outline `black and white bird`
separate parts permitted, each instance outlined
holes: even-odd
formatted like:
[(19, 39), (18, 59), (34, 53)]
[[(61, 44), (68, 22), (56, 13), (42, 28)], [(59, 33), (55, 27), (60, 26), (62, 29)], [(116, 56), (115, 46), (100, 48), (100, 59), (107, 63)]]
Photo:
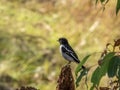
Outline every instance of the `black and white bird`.
[[(60, 52), (65, 59), (69, 61), (69, 64), (72, 62), (80, 63), (80, 61), (77, 55), (70, 45), (69, 44), (68, 40), (65, 38), (59, 38), (58, 40), (60, 44)], [(85, 68), (83, 65), (82, 68)]]

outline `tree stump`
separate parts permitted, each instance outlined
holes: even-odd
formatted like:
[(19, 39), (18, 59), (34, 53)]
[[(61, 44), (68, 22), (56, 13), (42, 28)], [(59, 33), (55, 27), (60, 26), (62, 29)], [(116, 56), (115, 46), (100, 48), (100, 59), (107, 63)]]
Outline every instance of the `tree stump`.
[(23, 86), (15, 90), (39, 90), (33, 87), (27, 86), (28, 87)]
[(73, 77), (70, 65), (65, 65), (67, 66), (62, 67), (61, 72), (59, 76), (59, 78), (57, 82), (58, 84), (56, 88), (56, 90), (75, 90), (74, 78)]

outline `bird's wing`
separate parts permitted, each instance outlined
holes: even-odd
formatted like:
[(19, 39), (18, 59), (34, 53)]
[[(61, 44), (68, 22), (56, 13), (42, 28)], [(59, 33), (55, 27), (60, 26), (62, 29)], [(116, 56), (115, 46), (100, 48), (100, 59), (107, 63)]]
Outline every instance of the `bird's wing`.
[(68, 55), (72, 58), (74, 58), (72, 59), (79, 63), (80, 62), (77, 55), (76, 54), (71, 47), (62, 46), (64, 47), (61, 48), (64, 54), (65, 53)]
[(70, 45), (68, 45), (66, 46), (69, 51), (78, 59), (78, 56), (77, 55)]

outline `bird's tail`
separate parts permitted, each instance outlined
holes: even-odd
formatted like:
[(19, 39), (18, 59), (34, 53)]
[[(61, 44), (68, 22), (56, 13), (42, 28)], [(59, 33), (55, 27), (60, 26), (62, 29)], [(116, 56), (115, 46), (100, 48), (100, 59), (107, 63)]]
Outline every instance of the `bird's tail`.
[(78, 60), (75, 61), (79, 64), (81, 62)]
[[(82, 69), (86, 69), (86, 67), (84, 66), (82, 66)], [(80, 61), (79, 60), (75, 62), (77, 62), (79, 65)]]
[(83, 66), (82, 65), (82, 69), (85, 69), (87, 67)]

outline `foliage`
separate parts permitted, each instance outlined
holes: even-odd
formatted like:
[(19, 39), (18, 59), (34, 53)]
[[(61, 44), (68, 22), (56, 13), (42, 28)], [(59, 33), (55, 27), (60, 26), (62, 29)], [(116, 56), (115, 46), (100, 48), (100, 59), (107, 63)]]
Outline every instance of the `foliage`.
[(120, 9), (120, 0), (117, 0), (116, 10), (116, 14), (118, 14), (118, 12)]
[[(67, 62), (59, 55), (59, 48), (57, 40), (60, 37), (66, 37), (69, 41), (73, 48), (74, 48), (80, 59), (89, 53), (98, 52), (102, 50), (105, 43), (119, 37), (119, 32), (120, 28), (119, 25), (120, 21), (119, 14), (116, 18), (114, 11), (115, 0), (110, 0), (113, 2), (108, 3), (109, 8), (102, 14), (99, 9), (102, 6), (96, 5), (97, 8), (95, 10), (95, 2), (91, 0), (53, 0), (0, 0), (0, 87), (2, 86), (14, 89), (24, 85), (32, 86), (37, 88), (41, 90), (54, 90), (56, 86), (56, 80), (60, 71), (60, 68)], [(90, 65), (94, 64), (96, 62), (97, 56), (91, 55), (85, 64)], [(71, 63), (72, 69), (74, 71), (77, 64)], [(76, 89), (81, 90), (79, 89), (87, 90), (80, 86)], [(83, 82), (83, 78), (87, 76), (85, 75), (81, 78)], [(88, 82), (88, 87), (90, 84)], [(120, 75), (120, 72), (117, 73)], [(79, 71), (78, 74), (79, 77)], [(112, 14), (112, 19), (111, 17)]]
[[(111, 46), (113, 47), (112, 50), (113, 51), (109, 51), (108, 47), (112, 44), (108, 43), (106, 46), (106, 49), (104, 51), (101, 55), (101, 57), (99, 61), (98, 62), (98, 66), (92, 73), (91, 81), (92, 85), (90, 90), (94, 90), (94, 88), (101, 88), (99, 85), (102, 78), (103, 77), (107, 74), (108, 78), (113, 78), (113, 81), (111, 83), (113, 83), (113, 82), (117, 84), (112, 86), (110, 83), (110, 85), (109, 87), (103, 87), (105, 88), (109, 88), (109, 89), (111, 88), (113, 90), (117, 90), (117, 88), (120, 89), (120, 73), (119, 75), (120, 71), (120, 39), (117, 40), (113, 43), (115, 44)], [(76, 75), (77, 75), (79, 70), (80, 74), (76, 80), (77, 83), (76, 84), (78, 87), (78, 84), (81, 80), (83, 76), (88, 74), (89, 73), (84, 74), (86, 73), (83, 74), (84, 70), (85, 71), (84, 69), (81, 73), (81, 69), (77, 69), (82, 67), (79, 66), (81, 66), (86, 62), (89, 57), (87, 55), (84, 60), (83, 58), (83, 60), (78, 66), (76, 69)], [(118, 52), (117, 50), (117, 53), (115, 49), (117, 48), (119, 47)], [(89, 70), (86, 72), (89, 72), (90, 68)], [(114, 77), (116, 78), (114, 81)]]
[[(86, 57), (83, 58), (82, 62), (77, 66), (76, 70), (75, 70), (75, 74), (77, 78), (76, 78), (76, 86), (78, 87), (79, 86), (79, 83), (83, 77), (83, 76), (87, 75), (88, 72), (88, 69), (85, 67), (85, 69), (82, 69), (82, 66), (87, 60), (90, 57), (90, 55), (87, 55)], [(80, 73), (80, 74), (79, 73)], [(79, 75), (78, 75), (79, 74)]]
[[(108, 0), (96, 0), (96, 5), (98, 2), (99, 1), (100, 1), (103, 7), (103, 11), (105, 9), (105, 5), (110, 1)], [(116, 9), (116, 15), (117, 15), (120, 9), (120, 0), (117, 0)]]
[(82, 66), (87, 60), (90, 56), (91, 55), (87, 55), (87, 56), (83, 58), (82, 62), (78, 65), (76, 69), (75, 73), (76, 77), (78, 73), (82, 68)]

